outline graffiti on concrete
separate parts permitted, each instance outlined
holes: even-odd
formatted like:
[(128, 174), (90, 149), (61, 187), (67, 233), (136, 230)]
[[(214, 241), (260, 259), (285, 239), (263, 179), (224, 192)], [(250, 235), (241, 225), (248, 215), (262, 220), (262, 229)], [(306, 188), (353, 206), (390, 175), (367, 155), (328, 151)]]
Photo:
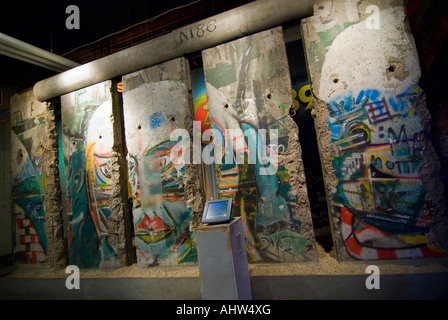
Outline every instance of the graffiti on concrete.
[(188, 92), (185, 59), (177, 59), (127, 75), (123, 77), (123, 92), (126, 142), (128, 151), (129, 182), (133, 200), (133, 217), (138, 266), (173, 265), (197, 262), (197, 254), (194, 242), (194, 235), (190, 230), (190, 223), (192, 219), (192, 209), (187, 204), (185, 192), (186, 166), (182, 161), (174, 161), (171, 155), (173, 148), (177, 145), (177, 141), (170, 141), (170, 135), (175, 129), (191, 129), (193, 117)]
[[(215, 139), (214, 143), (221, 144), (223, 156), (219, 165), (218, 184), (220, 198), (234, 198), (234, 216), (241, 216), (245, 230), (247, 254), (249, 262), (272, 262), (305, 261), (307, 240), (300, 230), (304, 222), (294, 213), (297, 202), (297, 193), (289, 183), (290, 173), (286, 168), (282, 155), (288, 150), (289, 140), (289, 114), (293, 106), (290, 83), (288, 79), (289, 75), (284, 43), (279, 36), (282, 30), (275, 29), (247, 37), (203, 51), (204, 70), (211, 127), (220, 132), (223, 139)], [(278, 162), (269, 174), (260, 174), (260, 169), (267, 169), (272, 163), (266, 159), (273, 154), (278, 154)], [(233, 137), (226, 132), (240, 130), (241, 135)], [(241, 162), (236, 158), (244, 153), (245, 161)], [(267, 134), (263, 137), (259, 129), (264, 129)], [(234, 157), (236, 161), (226, 161), (228, 157)], [(267, 145), (266, 150), (262, 150), (261, 145)], [(270, 144), (275, 138), (278, 143)], [(256, 159), (249, 158), (256, 154)]]
[(21, 263), (27, 264), (29, 263), (34, 264), (46, 262), (47, 239), (44, 227), (45, 214), (43, 203), (43, 196), (45, 192), (45, 174), (41, 173), (40, 161), (33, 160), (33, 151), (30, 155), (14, 131), (12, 134), (12, 154), (15, 162), (12, 166), (13, 185), (12, 190), (12, 195), (14, 203), (14, 214), (16, 239), (15, 250)]
[(46, 190), (47, 184), (44, 164), (47, 136), (45, 121), (45, 111), (46, 105), (35, 101), (29, 91), (13, 97), (11, 123), (12, 121), (11, 136), (11, 162), (13, 210), (15, 225), (15, 242), (14, 251), (18, 260), (24, 264), (39, 264), (47, 261), (47, 235), (44, 227), (45, 215), (43, 200)]
[(119, 266), (117, 250), (111, 245), (108, 236), (108, 220), (111, 213), (109, 202), (112, 192), (111, 180), (110, 155), (112, 149), (113, 137), (112, 124), (110, 120), (111, 108), (112, 103), (108, 83), (104, 82), (66, 95), (62, 97), (62, 116), (63, 148), (66, 182), (66, 195), (69, 224), (69, 263), (85, 268), (103, 268)]
[(332, 196), (335, 204), (334, 209), (341, 217), (340, 228), (343, 243), (352, 257), (362, 259), (372, 259), (435, 256), (440, 254), (439, 250), (431, 246), (425, 235), (433, 221), (433, 211), (431, 202), (422, 183), (419, 171), (422, 161), (425, 136), (422, 131), (421, 119), (416, 110), (420, 93), (418, 86), (413, 86), (396, 96), (380, 90), (363, 90), (356, 94), (334, 99), (328, 106), (330, 113), (328, 121), (331, 132), (330, 152), (332, 164), (339, 182)]

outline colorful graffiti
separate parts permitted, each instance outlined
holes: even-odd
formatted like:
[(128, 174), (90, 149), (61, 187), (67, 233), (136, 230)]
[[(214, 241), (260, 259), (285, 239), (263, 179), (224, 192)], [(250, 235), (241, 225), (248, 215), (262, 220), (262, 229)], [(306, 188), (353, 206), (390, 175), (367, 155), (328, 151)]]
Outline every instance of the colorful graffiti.
[(12, 185), (13, 211), (15, 224), (15, 238), (14, 251), (17, 258), (22, 264), (38, 264), (47, 262), (47, 235), (44, 227), (45, 213), (43, 200), (46, 190), (46, 177), (44, 169), (44, 164), (47, 135), (44, 116), (46, 104), (38, 103), (29, 91), (12, 97), (11, 157)]
[(211, 124), (210, 121), (210, 114), (208, 108), (207, 101), (207, 97), (205, 87), (205, 80), (203, 71), (203, 67), (192, 71), (191, 70), (192, 84), (192, 94), (194, 111), (195, 121), (201, 121), (201, 133), (209, 129)]
[(35, 168), (32, 163), (40, 165), (40, 161), (32, 161), (24, 146), (16, 134), (12, 131), (12, 152), (14, 164), (13, 165), (13, 184), (12, 195), (14, 203), (14, 219), (16, 223), (15, 228), (16, 237), (15, 250), (21, 263), (26, 264), (30, 263), (34, 264), (46, 262), (47, 239), (44, 227), (45, 214), (43, 203), (43, 196), (45, 192), (45, 174), (39, 174), (41, 168)]
[(180, 161), (174, 161), (170, 155), (178, 141), (170, 141), (170, 133), (177, 128), (188, 129), (191, 124), (191, 103), (188, 99), (188, 91), (185, 80), (187, 77), (184, 59), (177, 59), (123, 77), (123, 92), (126, 138), (128, 153), (129, 181), (133, 199), (133, 217), (137, 258), (137, 264), (141, 266), (174, 265), (189, 263), (197, 264), (197, 253), (194, 241), (194, 235), (190, 230), (190, 223), (192, 219), (192, 208), (187, 205), (185, 192), (186, 170), (185, 164)]
[(312, 99), (310, 85), (308, 84), (301, 87), (298, 92), (294, 89), (293, 89), (292, 93), (294, 101), (294, 107), (291, 112), (291, 116), (293, 116), (298, 112), (301, 107), (301, 105), (305, 105), (305, 111), (307, 110), (311, 110), (312, 108)]
[(334, 211), (341, 216), (340, 228), (342, 240), (350, 256), (360, 259), (404, 258), (434, 256), (440, 255), (440, 250), (430, 245), (425, 235), (433, 220), (433, 211), (430, 198), (426, 194), (419, 171), (426, 137), (422, 134), (421, 119), (416, 109), (420, 96), (419, 87), (413, 86), (396, 96), (385, 91), (375, 90), (363, 90), (356, 95), (351, 95), (333, 100), (328, 106), (330, 113), (328, 121), (331, 132), (331, 142), (330, 147), (332, 164), (339, 182), (332, 196), (335, 204)]
[[(167, 141), (144, 151), (142, 161), (138, 162), (138, 174), (130, 171), (135, 180), (138, 176), (138, 182), (133, 181), (132, 185), (139, 188), (133, 190), (133, 194), (140, 195), (135, 197), (137, 206), (133, 209), (138, 263), (147, 266), (161, 264), (168, 264), (193, 263), (197, 262), (197, 255), (192, 233), (188, 230), (191, 219), (191, 208), (187, 207), (182, 181), (185, 174), (185, 166), (173, 162), (170, 156), (171, 150), (178, 142)], [(137, 169), (134, 165), (133, 170)]]
[[(302, 261), (306, 260), (306, 238), (301, 232), (301, 227), (304, 221), (296, 215), (297, 193), (289, 183), (289, 173), (281, 159), (271, 174), (261, 175), (259, 170), (271, 165), (259, 155), (269, 156), (274, 151), (281, 157), (289, 147), (289, 114), (292, 102), (291, 87), (288, 78), (286, 52), (283, 41), (279, 37), (278, 30), (272, 30), (247, 37), (213, 48), (203, 51), (204, 69), (208, 102), (212, 128), (220, 132), (223, 140), (216, 139), (215, 143), (220, 143), (224, 156), (219, 167), (219, 194), (221, 198), (234, 198), (234, 216), (241, 216), (244, 225), (248, 258), (249, 262), (273, 262)], [(265, 129), (267, 134), (266, 140), (267, 150), (261, 150), (263, 140), (258, 129)], [(276, 138), (278, 143), (270, 146), (271, 132), (277, 132)], [(241, 136), (231, 137), (226, 133), (232, 130), (240, 130)], [(235, 159), (244, 151), (244, 163)], [(251, 155), (257, 155), (257, 161), (250, 159)], [(232, 157), (234, 161), (228, 161), (227, 157)]]
[(109, 116), (111, 112), (111, 102), (107, 82), (80, 90), (62, 97), (62, 123), (65, 172), (67, 179), (66, 196), (69, 221), (69, 263), (85, 268), (103, 268), (119, 266), (117, 250), (110, 244), (108, 237), (108, 221), (111, 211), (108, 203), (112, 192), (111, 179), (110, 156), (113, 138), (112, 125)]

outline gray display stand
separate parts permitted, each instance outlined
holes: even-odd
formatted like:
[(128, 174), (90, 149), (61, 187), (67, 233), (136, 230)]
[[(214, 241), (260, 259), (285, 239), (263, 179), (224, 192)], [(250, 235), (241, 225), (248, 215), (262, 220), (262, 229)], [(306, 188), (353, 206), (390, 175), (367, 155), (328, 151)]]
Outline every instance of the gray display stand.
[(251, 286), (245, 244), (244, 231), (241, 219), (242, 218), (238, 217), (225, 224), (209, 225), (201, 224), (195, 231), (195, 236), (198, 253), (199, 266), (201, 279), (201, 291), (203, 300), (252, 300)]

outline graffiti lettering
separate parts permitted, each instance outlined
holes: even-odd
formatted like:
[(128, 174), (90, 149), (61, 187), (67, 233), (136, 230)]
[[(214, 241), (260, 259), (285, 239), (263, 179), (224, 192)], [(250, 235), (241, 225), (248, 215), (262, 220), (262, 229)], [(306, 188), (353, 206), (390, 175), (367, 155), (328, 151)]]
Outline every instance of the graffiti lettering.
[(386, 103), (384, 99), (382, 101), (368, 104), (365, 104), (369, 117), (370, 122), (375, 125), (379, 124), (379, 123), (387, 121), (391, 119), (391, 116)]
[[(417, 86), (412, 86), (401, 94), (394, 95), (376, 90), (361, 90), (356, 97), (350, 94), (341, 99), (336, 99), (327, 105), (330, 112), (329, 124), (331, 131), (332, 164), (339, 182), (332, 199), (336, 203), (333, 209), (341, 215), (341, 227), (343, 239), (350, 256), (361, 259), (371, 259), (405, 257), (434, 256), (437, 252), (426, 246), (423, 226), (431, 223), (430, 205), (418, 171), (422, 161), (421, 149), (423, 141), (428, 138), (422, 134), (421, 120), (418, 114), (414, 112), (418, 94)], [(407, 234), (419, 235), (422, 240), (418, 243), (423, 249), (416, 247), (415, 241), (409, 243), (405, 241)]]
[[(310, 86), (309, 84), (304, 86), (299, 90), (299, 98), (302, 103), (306, 104), (306, 106), (305, 110), (308, 110), (312, 108), (312, 98), (310, 92)], [(307, 95), (307, 92), (309, 92), (309, 95)]]
[(300, 108), (301, 104), (305, 105), (305, 110), (309, 110), (312, 109), (312, 99), (310, 85), (308, 84), (306, 85), (301, 87), (298, 94), (296, 90), (292, 89), (294, 103), (293, 112), (294, 115)]
[(280, 251), (284, 253), (289, 251), (293, 251), (293, 249), (294, 237), (290, 235), (276, 238), (272, 237), (268, 238), (263, 236), (260, 240), (260, 249), (262, 250), (266, 250), (268, 249), (270, 245), (272, 245), (275, 251)]
[(179, 32), (174, 34), (174, 42), (175, 44), (173, 48), (174, 49), (178, 48), (181, 45), (186, 41), (188, 41), (192, 40), (196, 38), (200, 38), (204, 37), (207, 33), (211, 33), (215, 31), (217, 27), (216, 25), (216, 21), (217, 20), (213, 19), (204, 24), (199, 24), (193, 27), (179, 31)]

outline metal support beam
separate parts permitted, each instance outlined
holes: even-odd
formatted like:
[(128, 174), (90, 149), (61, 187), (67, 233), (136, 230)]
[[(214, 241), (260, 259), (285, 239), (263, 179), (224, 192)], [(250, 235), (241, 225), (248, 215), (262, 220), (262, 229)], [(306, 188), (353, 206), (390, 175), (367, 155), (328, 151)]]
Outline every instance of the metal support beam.
[(293, 20), (298, 20), (313, 15), (313, 0), (258, 0), (248, 4), (211, 17), (190, 25), (173, 31), (167, 34), (83, 65), (38, 82), (34, 87), (34, 95), (40, 101), (45, 101), (82, 88), (145, 68), (190, 53), (205, 49), (250, 34), (283, 24)]
[(0, 33), (0, 54), (4, 55), (33, 64), (58, 72), (64, 71), (78, 66), (79, 64), (75, 62), (37, 47), (12, 37), (2, 33)]

